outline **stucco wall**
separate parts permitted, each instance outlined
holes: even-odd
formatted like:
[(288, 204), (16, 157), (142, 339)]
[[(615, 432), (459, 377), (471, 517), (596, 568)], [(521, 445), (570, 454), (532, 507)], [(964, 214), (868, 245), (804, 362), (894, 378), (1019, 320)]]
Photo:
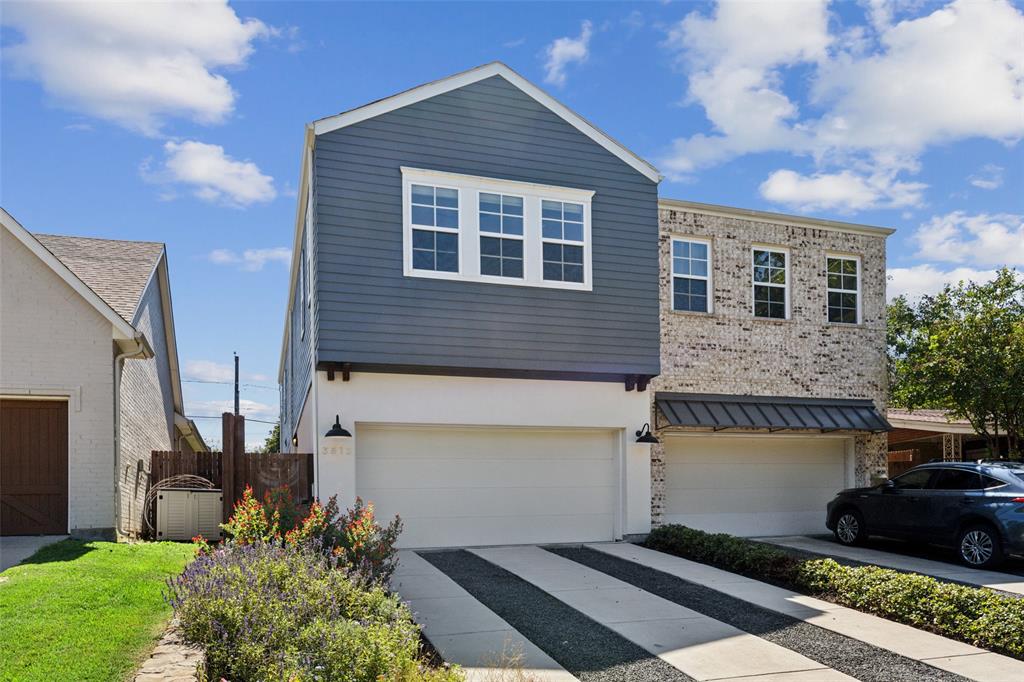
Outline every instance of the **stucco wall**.
[[(652, 382), (651, 399), (656, 391), (871, 399), (881, 411), (886, 408), (885, 319), (885, 237), (708, 214), (664, 206), (659, 209), (661, 236), (661, 375)], [(709, 314), (672, 311), (671, 237), (697, 236), (711, 240), (713, 287), (713, 312)], [(752, 317), (752, 249), (754, 245), (786, 246), (790, 251), (790, 320), (766, 320)], [(854, 254), (861, 257), (862, 321), (857, 326), (827, 323), (825, 259), (828, 253)], [(855, 480), (865, 484), (872, 475), (885, 474), (886, 440), (884, 434), (856, 437)], [(662, 448), (655, 446), (652, 452), (652, 507), (657, 518), (664, 493), (664, 470)]]
[(113, 470), (113, 388), (111, 324), (4, 228), (0, 230), (0, 394), (23, 396), (27, 394), (69, 396), (69, 526), (72, 532), (82, 534), (111, 530), (114, 525)]
[(122, 530), (132, 533), (142, 532), (142, 508), (147, 489), (152, 450), (175, 450), (173, 422), (173, 400), (166, 337), (158, 277), (154, 277), (143, 295), (133, 323), (134, 327), (144, 334), (154, 351), (154, 359), (128, 359), (124, 361), (121, 386), (122, 441), (120, 470)]

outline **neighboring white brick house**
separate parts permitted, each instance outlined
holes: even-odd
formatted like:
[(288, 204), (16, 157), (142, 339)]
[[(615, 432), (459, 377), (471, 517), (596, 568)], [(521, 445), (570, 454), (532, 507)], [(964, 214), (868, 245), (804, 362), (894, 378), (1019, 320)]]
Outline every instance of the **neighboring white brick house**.
[[(837, 400), (868, 399), (884, 415), (887, 398), (885, 347), (885, 246), (888, 229), (662, 199), (659, 205), (661, 237), (661, 374), (652, 381), (652, 402), (660, 392)], [(707, 429), (669, 427), (657, 432), (663, 442), (652, 449), (652, 520), (656, 523), (676, 520), (747, 535), (799, 530), (800, 517), (809, 520), (809, 531), (823, 529), (825, 487), (863, 485), (886, 472), (886, 434), (839, 428), (803, 433), (790, 429), (721, 429), (710, 434)], [(709, 311), (679, 310), (673, 301), (673, 241), (707, 245)], [(767, 319), (754, 316), (754, 250), (760, 247), (785, 253), (787, 313), (784, 319)], [(831, 256), (856, 262), (856, 323), (837, 323), (828, 320), (826, 259)], [(736, 520), (717, 523), (706, 519), (717, 500), (725, 500)], [(774, 500), (754, 500), (768, 485), (779, 485), (793, 480), (793, 489), (779, 488)], [(776, 526), (757, 519), (785, 509)], [(755, 473), (747, 478), (735, 473), (746, 465)], [(805, 508), (797, 508), (796, 498), (810, 500)], [(768, 456), (774, 447), (780, 450), (774, 460)], [(744, 505), (749, 504), (749, 517), (742, 518)], [(662, 418), (655, 403), (655, 420)], [(715, 466), (700, 457), (716, 460)], [(822, 491), (808, 491), (819, 484)]]
[[(110, 534), (120, 520), (121, 530), (132, 535), (141, 531), (141, 504), (146, 493), (150, 450), (206, 449), (193, 424), (183, 417), (165, 252), (162, 244), (29, 234), (3, 210), (0, 249), (0, 394), (3, 398), (4, 441), (0, 443), (5, 484), (0, 493), (0, 534), (61, 531), (77, 535)], [(66, 401), (66, 453), (63, 444), (63, 426), (33, 434), (17, 410), (41, 401)], [(115, 358), (125, 353), (138, 355), (123, 360), (120, 403), (122, 445), (116, 477), (121, 491), (120, 511), (115, 503)], [(66, 491), (56, 491), (59, 472), (51, 471), (54, 462), (67, 462)], [(57, 496), (66, 496), (66, 514), (58, 519)], [(51, 500), (32, 495), (45, 489)]]

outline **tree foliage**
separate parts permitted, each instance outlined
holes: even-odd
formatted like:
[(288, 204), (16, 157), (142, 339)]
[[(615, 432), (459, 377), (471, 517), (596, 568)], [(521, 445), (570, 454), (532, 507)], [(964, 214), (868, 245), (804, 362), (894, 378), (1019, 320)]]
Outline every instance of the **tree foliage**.
[(1024, 434), (1024, 275), (1003, 267), (992, 281), (981, 284), (971, 282), (948, 285), (937, 295), (924, 297), (913, 303), (901, 296), (889, 304), (887, 337), (892, 405), (910, 409), (933, 408), (946, 410), (953, 417), (967, 419), (975, 430), (986, 438), (991, 451), (995, 452), (999, 434), (1007, 434), (1011, 453), (1019, 458)]
[(261, 452), (270, 453), (278, 453), (281, 451), (280, 446), (280, 423), (274, 425), (272, 429), (266, 438)]

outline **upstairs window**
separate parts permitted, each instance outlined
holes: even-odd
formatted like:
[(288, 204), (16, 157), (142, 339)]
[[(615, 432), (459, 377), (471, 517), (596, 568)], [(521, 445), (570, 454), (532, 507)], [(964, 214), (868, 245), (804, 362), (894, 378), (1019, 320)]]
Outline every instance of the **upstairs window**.
[(753, 270), (753, 313), (755, 317), (773, 319), (788, 319), (788, 253), (782, 249), (762, 248), (754, 248), (752, 252)]
[(547, 200), (542, 200), (543, 276), (544, 280), (582, 283), (584, 279), (584, 208), (582, 204)]
[(416, 168), (402, 167), (403, 273), (408, 277), (455, 280), (500, 285), (525, 286), (586, 291), (592, 290), (591, 205), (594, 192), (590, 190)]
[(417, 270), (445, 272), (459, 272), (459, 193), (457, 189), (416, 184), (412, 184), (411, 190), (412, 256), (412, 269)]
[(829, 322), (855, 324), (859, 322), (859, 259), (852, 257), (830, 257), (826, 259), (827, 269), (827, 316)]
[(672, 310), (705, 313), (711, 311), (710, 245), (708, 241), (691, 239), (673, 239), (671, 244), (672, 252)]
[(524, 275), (524, 197), (481, 192), (479, 196), (480, 268), (481, 275), (522, 279)]

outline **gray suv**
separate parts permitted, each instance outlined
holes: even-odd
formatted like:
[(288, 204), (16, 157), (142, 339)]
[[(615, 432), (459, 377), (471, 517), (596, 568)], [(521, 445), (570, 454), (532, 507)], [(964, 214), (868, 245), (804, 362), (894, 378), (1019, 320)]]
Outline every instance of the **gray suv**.
[(970, 567), (989, 568), (1000, 564), (1006, 554), (1024, 554), (1024, 464), (1009, 462), (936, 462), (919, 466), (878, 486), (843, 490), (827, 505), (827, 525), (840, 543), (848, 545), (860, 544), (870, 535), (916, 540), (955, 547), (961, 560)]

